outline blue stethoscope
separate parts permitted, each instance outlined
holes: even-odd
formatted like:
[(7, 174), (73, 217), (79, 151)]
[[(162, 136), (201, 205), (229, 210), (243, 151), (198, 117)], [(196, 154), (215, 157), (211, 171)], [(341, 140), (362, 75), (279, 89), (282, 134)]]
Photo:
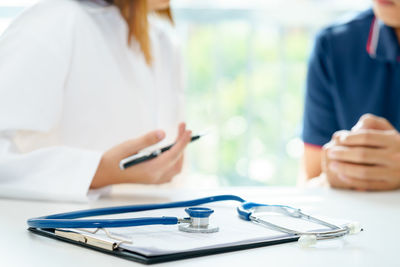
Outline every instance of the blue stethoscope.
[[(358, 223), (351, 223), (344, 226), (338, 226), (305, 214), (299, 209), (283, 205), (274, 205), (260, 204), (252, 202), (247, 202), (243, 199), (234, 195), (220, 195), (185, 201), (157, 204), (134, 205), (93, 209), (57, 214), (29, 219), (27, 222), (30, 228), (49, 228), (54, 229), (67, 228), (95, 228), (100, 229), (122, 227), (129, 227), (151, 225), (179, 225), (179, 230), (192, 233), (210, 233), (217, 232), (219, 228), (209, 223), (210, 216), (214, 211), (212, 209), (198, 206), (203, 204), (222, 201), (236, 201), (241, 203), (237, 210), (238, 214), (241, 219), (265, 226), (273, 230), (297, 236), (299, 236), (299, 241), (302, 246), (308, 246), (315, 243), (317, 240), (337, 238), (350, 234), (358, 233), (362, 229)], [(329, 228), (328, 230), (315, 231), (309, 232), (301, 232), (274, 224), (265, 220), (265, 214), (269, 212), (277, 213), (295, 218), (307, 220)], [(109, 215), (144, 211), (173, 208), (182, 208), (186, 208), (185, 211), (189, 216), (188, 218), (166, 217), (149, 217), (118, 219), (80, 219), (86, 217)]]

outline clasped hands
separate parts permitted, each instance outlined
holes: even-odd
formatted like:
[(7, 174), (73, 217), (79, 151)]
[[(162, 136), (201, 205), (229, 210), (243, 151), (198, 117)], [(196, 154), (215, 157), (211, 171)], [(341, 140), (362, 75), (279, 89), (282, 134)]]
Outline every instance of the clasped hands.
[(334, 134), (330, 142), (323, 147), (322, 165), (322, 169), (332, 187), (357, 190), (362, 191), (375, 191), (394, 190), (400, 188), (400, 134), (386, 119), (372, 115), (368, 114), (362, 116), (356, 125), (349, 131), (339, 131)]

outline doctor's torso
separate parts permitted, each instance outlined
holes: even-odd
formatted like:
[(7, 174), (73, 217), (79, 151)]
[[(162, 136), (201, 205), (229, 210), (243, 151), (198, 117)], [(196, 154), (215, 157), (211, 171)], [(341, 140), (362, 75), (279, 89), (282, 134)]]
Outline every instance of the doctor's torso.
[[(43, 74), (44, 79), (52, 79), (52, 75), (62, 77), (63, 91), (54, 123), (47, 131), (19, 131), (15, 139), (16, 144), (21, 152), (34, 150), (41, 147), (62, 145), (97, 150), (104, 150), (128, 139), (134, 138), (154, 129), (165, 129), (170, 142), (175, 137), (176, 127), (182, 116), (182, 87), (180, 69), (180, 57), (176, 41), (170, 33), (172, 26), (156, 17), (150, 17), (150, 34), (152, 57), (152, 64), (148, 66), (138, 44), (134, 41), (128, 46), (128, 32), (127, 25), (116, 7), (97, 4), (89, 1), (55, 0), (40, 3), (34, 12), (40, 16), (40, 4), (43, 8), (42, 20), (46, 18), (46, 12), (59, 13), (63, 20), (50, 21), (56, 16), (51, 16), (48, 22), (61, 29), (67, 28), (61, 47), (58, 42), (50, 43), (62, 35), (54, 38), (50, 35), (47, 45), (54, 50), (65, 64), (61, 69), (56, 65), (48, 67), (48, 72)], [(72, 18), (66, 18), (69, 12)], [(34, 85), (28, 90), (35, 90)], [(43, 94), (43, 98), (50, 97)]]

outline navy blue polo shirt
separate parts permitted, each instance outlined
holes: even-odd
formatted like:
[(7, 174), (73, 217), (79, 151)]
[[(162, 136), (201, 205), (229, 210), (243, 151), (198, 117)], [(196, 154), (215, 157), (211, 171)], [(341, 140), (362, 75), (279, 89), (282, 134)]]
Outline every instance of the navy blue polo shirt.
[(400, 127), (400, 47), (394, 29), (385, 25), (375, 17), (372, 10), (368, 10), (343, 23), (333, 25), (323, 30), (317, 37), (309, 63), (306, 86), (306, 94), (302, 136), (305, 143), (320, 146), (330, 141), (332, 134), (337, 131), (345, 129), (350, 130), (364, 113), (370, 113), (387, 118), (399, 131)]

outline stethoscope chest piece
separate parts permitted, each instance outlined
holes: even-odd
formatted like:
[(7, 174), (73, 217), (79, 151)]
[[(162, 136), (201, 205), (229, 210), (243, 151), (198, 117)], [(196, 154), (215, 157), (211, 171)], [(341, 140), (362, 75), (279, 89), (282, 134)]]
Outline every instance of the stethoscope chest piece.
[(209, 219), (210, 215), (215, 211), (209, 208), (199, 207), (193, 207), (191, 208), (186, 208), (185, 210), (186, 212), (190, 217), (187, 222), (179, 225), (179, 230), (184, 232), (195, 233), (214, 233), (219, 231), (219, 227), (210, 225), (209, 223)]

